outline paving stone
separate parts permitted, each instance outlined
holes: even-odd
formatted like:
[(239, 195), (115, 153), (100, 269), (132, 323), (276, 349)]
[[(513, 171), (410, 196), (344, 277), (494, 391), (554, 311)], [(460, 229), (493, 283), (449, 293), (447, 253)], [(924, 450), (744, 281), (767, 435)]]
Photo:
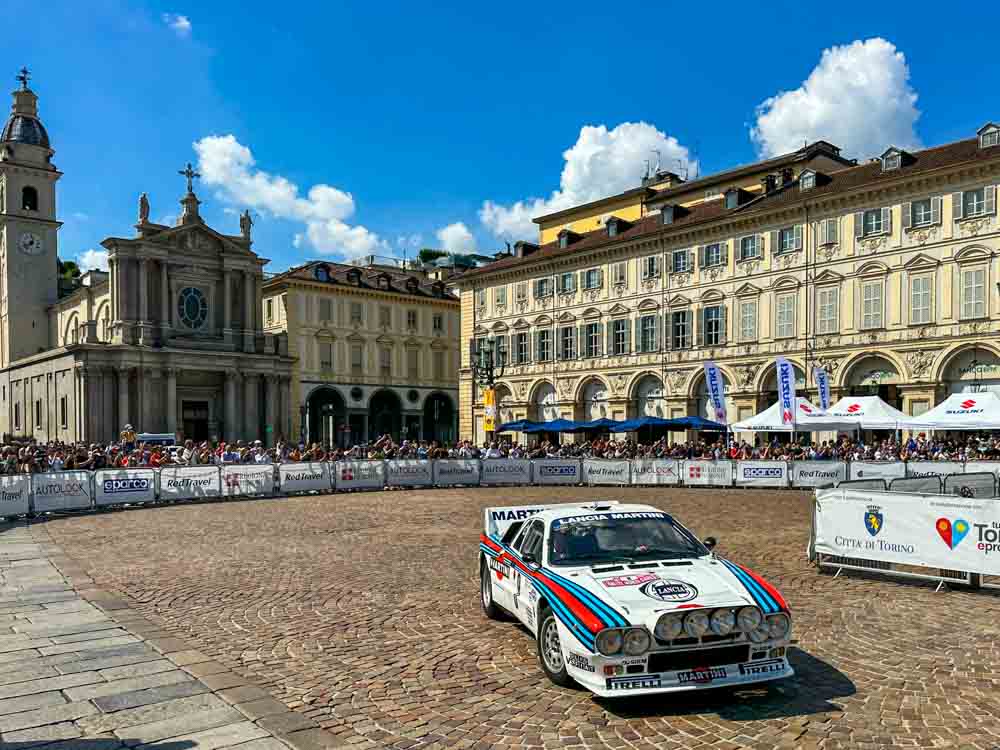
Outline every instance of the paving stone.
[(104, 669), (146, 662), (157, 661), (162, 658), (160, 654), (148, 648), (143, 643), (137, 643), (126, 647), (112, 649), (81, 652), (68, 654), (66, 660), (57, 664), (57, 668), (64, 673)]
[[(252, 720), (254, 720), (264, 717), (287, 712), (289, 709), (287, 705), (271, 698), (265, 698), (257, 700), (234, 704), (235, 708)], [(219, 693), (220, 697), (226, 690)]]
[(192, 680), (189, 674), (179, 670), (133, 678), (116, 680), (110, 682), (98, 683), (86, 686), (64, 689), (65, 694), (72, 700), (76, 701), (89, 700), (106, 696), (164, 686)]
[(100, 639), (105, 640), (109, 638), (113, 638), (132, 635), (128, 632), (119, 628), (108, 630), (90, 631), (61, 636), (49, 636), (54, 644), (80, 643)]
[[(106, 632), (120, 629), (116, 622), (106, 620), (70, 625), (17, 625), (13, 627), (16, 632), (35, 638), (54, 638), (94, 632)], [(53, 641), (57, 643), (61, 641)]]
[(58, 691), (47, 692), (0, 700), (0, 715), (12, 714), (35, 709), (67, 703), (65, 697)]
[(148, 645), (158, 651), (165, 654), (182, 651), (188, 649), (188, 644), (181, 640), (174, 638), (153, 638), (146, 641)]
[(182, 667), (188, 672), (196, 677), (202, 677), (223, 672), (229, 672), (228, 668), (224, 665), (214, 661), (206, 661), (200, 663), (187, 665)]
[(288, 711), (287, 712), (263, 717), (256, 723), (274, 734), (286, 734), (301, 730), (316, 728), (316, 722), (299, 713)]
[(134, 664), (114, 667), (98, 670), (102, 677), (110, 681), (115, 680), (151, 675), (169, 671), (176, 669), (175, 665), (172, 661), (164, 659)]
[(46, 706), (41, 708), (0, 716), (0, 734), (6, 735), (8, 732), (40, 726), (74, 720), (86, 716), (97, 713), (99, 709), (90, 702), (75, 702)]
[(200, 712), (226, 708), (226, 704), (216, 696), (209, 693), (154, 702), (135, 707), (80, 719), (78, 723), (86, 733), (108, 732), (128, 727), (152, 723)]
[(217, 691), (237, 687), (246, 686), (247, 680), (231, 672), (216, 673), (218, 674), (207, 675), (201, 678), (201, 681), (213, 690)]
[(142, 745), (162, 740), (243, 721), (242, 715), (227, 706), (226, 708), (189, 712), (185, 715), (118, 729), (113, 732), (129, 746)]
[(83, 672), (79, 673), (22, 682), (0, 686), (0, 699), (64, 689), (104, 682), (97, 672)]
[(327, 731), (320, 729), (306, 729), (286, 734), (278, 735), (277, 738), (290, 746), (295, 750), (329, 750), (347, 746), (341, 744), (339, 738)]
[(288, 750), (288, 746), (273, 737), (264, 737), (235, 746), (240, 750)]
[(200, 750), (214, 750), (220, 748), (237, 746), (255, 739), (267, 737), (267, 732), (249, 722), (228, 725), (193, 733), (172, 737), (166, 742), (140, 746), (140, 750), (177, 743), (175, 746), (184, 747), (189, 743)]
[(141, 642), (137, 637), (129, 635), (110, 638), (106, 638), (75, 643), (41, 646), (37, 648), (42, 655), (52, 655), (71, 652), (105, 648), (115, 646), (137, 643)]
[(53, 666), (38, 665), (36, 666), (27, 666), (20, 668), (15, 671), (10, 671), (0, 668), (0, 685), (3, 685), (49, 677), (53, 677), (59, 674)]
[(207, 662), (210, 658), (199, 651), (193, 650), (186, 650), (167, 654), (169, 659), (178, 666), (186, 666), (192, 664)]
[(2, 738), (4, 745), (17, 750), (23, 750), (30, 747), (44, 745), (61, 740), (80, 737), (81, 732), (73, 722), (60, 722), (62, 723), (51, 724), (3, 733)]
[[(125, 747), (118, 738), (112, 736), (93, 736), (82, 738), (69, 739), (49, 744), (39, 746), (38, 750), (118, 750)], [(172, 750), (181, 750), (179, 747)]]
[(270, 696), (268, 692), (255, 686), (245, 685), (243, 686), (225, 689), (219, 691), (219, 696), (231, 704), (243, 703), (266, 698)]
[(193, 696), (210, 692), (209, 688), (196, 681), (177, 683), (161, 687), (135, 691), (97, 698), (92, 701), (104, 712), (113, 712), (189, 696)]

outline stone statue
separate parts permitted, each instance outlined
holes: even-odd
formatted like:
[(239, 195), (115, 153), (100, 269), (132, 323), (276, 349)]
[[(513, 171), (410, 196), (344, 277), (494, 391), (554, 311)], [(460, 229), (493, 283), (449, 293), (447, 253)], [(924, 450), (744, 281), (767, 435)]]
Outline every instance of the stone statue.
[(251, 230), (254, 223), (248, 208), (240, 216), (240, 227), (242, 236), (246, 239), (249, 240), (251, 236)]
[(139, 223), (144, 224), (148, 222), (150, 209), (148, 198), (146, 193), (142, 193), (139, 200)]

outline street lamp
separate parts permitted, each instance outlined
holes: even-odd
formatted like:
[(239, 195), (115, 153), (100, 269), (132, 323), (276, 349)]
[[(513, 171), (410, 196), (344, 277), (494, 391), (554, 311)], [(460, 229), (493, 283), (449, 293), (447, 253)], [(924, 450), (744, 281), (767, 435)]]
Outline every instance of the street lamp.
[(484, 395), (485, 417), (484, 424), (487, 441), (492, 441), (497, 417), (494, 387), (497, 381), (503, 377), (507, 361), (506, 337), (473, 338), (470, 342), (470, 360), (474, 381), (484, 384)]

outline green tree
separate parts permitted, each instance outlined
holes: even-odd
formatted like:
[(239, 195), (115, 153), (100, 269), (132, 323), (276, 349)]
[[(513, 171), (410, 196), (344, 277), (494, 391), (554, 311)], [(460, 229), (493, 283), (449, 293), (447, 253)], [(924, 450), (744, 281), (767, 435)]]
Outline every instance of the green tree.
[(418, 256), (419, 260), (425, 263), (430, 263), (440, 258), (448, 256), (447, 252), (430, 248), (424, 248), (419, 251)]
[(71, 260), (65, 262), (58, 258), (58, 276), (63, 279), (69, 280), (73, 280), (81, 276), (81, 271), (76, 262)]

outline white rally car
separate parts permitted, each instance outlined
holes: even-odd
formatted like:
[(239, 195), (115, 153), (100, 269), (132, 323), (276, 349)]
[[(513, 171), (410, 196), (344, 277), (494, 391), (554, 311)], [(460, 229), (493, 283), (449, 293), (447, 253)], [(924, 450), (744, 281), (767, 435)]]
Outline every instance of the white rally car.
[(487, 616), (497, 620), (504, 610), (516, 617), (535, 635), (541, 668), (554, 683), (565, 686), (575, 681), (600, 696), (636, 695), (748, 684), (788, 677), (794, 673), (786, 658), (792, 620), (786, 603), (778, 591), (758, 574), (713, 554), (714, 538), (702, 542), (665, 512), (651, 506), (604, 503), (486, 508), (479, 563), (482, 605)]

